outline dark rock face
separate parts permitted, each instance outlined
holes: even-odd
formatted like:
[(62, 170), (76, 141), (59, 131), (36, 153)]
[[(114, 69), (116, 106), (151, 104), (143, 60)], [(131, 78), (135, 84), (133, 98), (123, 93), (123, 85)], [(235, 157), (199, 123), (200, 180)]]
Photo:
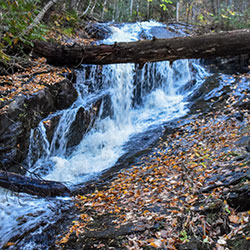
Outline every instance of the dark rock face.
[(26, 96), (22, 95), (17, 96), (10, 104), (8, 109), (4, 113), (0, 114), (0, 155), (1, 169), (6, 169), (10, 171), (19, 172), (23, 169), (19, 165), (25, 158), (27, 156), (29, 144), (30, 130), (38, 125), (40, 121), (46, 117), (49, 113), (69, 107), (77, 98), (77, 93), (71, 81), (66, 79), (61, 82), (52, 86), (50, 86), (34, 94)]
[(82, 106), (78, 111), (74, 121), (71, 125), (69, 132), (68, 140), (67, 144), (67, 148), (78, 145), (82, 139), (84, 135), (92, 126), (99, 112), (101, 103), (101, 99), (97, 101), (87, 110), (85, 110)]
[(234, 188), (228, 195), (227, 200), (228, 204), (239, 212), (246, 211), (248, 211), (250, 208), (250, 188), (249, 184), (245, 184), (247, 185), (242, 185), (244, 186)]
[(183, 244), (180, 244), (176, 247), (180, 250), (208, 250), (213, 249), (213, 246), (209, 244), (198, 242), (200, 241), (194, 238), (191, 239), (191, 240)]
[(209, 64), (216, 66), (219, 70), (220, 71), (231, 74), (232, 72), (236, 72), (243, 73), (249, 72), (249, 68), (248, 67), (250, 59), (250, 55), (246, 54), (242, 54), (244, 55), (231, 56), (225, 57), (223, 58), (219, 57), (207, 59), (203, 59), (203, 62), (208, 65)]
[(85, 28), (86, 33), (92, 38), (98, 39), (101, 40), (108, 38), (112, 33), (111, 29), (107, 26), (103, 25), (99, 23), (89, 23)]
[(46, 135), (49, 142), (50, 143), (52, 142), (53, 136), (56, 129), (61, 118), (61, 115), (57, 115), (55, 116), (48, 121), (49, 122), (44, 123), (46, 130)]

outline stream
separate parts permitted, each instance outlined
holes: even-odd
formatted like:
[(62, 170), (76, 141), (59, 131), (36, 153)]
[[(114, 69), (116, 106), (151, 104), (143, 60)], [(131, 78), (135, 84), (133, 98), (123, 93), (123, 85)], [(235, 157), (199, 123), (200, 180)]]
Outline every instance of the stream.
[[(218, 90), (223, 90), (226, 76), (211, 72), (197, 60), (178, 60), (171, 65), (166, 61), (141, 65), (129, 64), (118, 64), (101, 66), (91, 65), (83, 65), (77, 73), (77, 80), (75, 87), (78, 92), (78, 98), (69, 109), (57, 112), (40, 122), (39, 126), (31, 132), (29, 153), (26, 162), (29, 174), (35, 173), (45, 179), (64, 182), (71, 191), (77, 186), (82, 185), (88, 181), (97, 180), (101, 174), (114, 166), (123, 156), (131, 156), (153, 145), (163, 133), (168, 123), (190, 115), (190, 108), (195, 101), (207, 101), (218, 96)], [(0, 212), (1, 216), (0, 235), (0, 247), (9, 242), (17, 241), (15, 245), (10, 245), (7, 249), (49, 249), (49, 241), (54, 239), (55, 235), (43, 236), (50, 226), (61, 221), (63, 216), (68, 216), (67, 211), (74, 205), (70, 197), (40, 198), (25, 194), (14, 194), (1, 188), (0, 193)], [(143, 36), (150, 40), (154, 36), (162, 38), (185, 34), (180, 28), (175, 33), (167, 30), (164, 24), (151, 21), (149, 22), (133, 23), (121, 25), (111, 25), (112, 35), (101, 43), (110, 44), (121, 41), (126, 42), (139, 40)], [(75, 121), (86, 114), (89, 121), (86, 125), (83, 120), (78, 121), (80, 127), (84, 127), (84, 135), (79, 132), (83, 130), (75, 129), (75, 138), (71, 138), (72, 129)], [(49, 140), (46, 125), (48, 121), (56, 121), (53, 135)], [(177, 28), (173, 25), (172, 30)]]

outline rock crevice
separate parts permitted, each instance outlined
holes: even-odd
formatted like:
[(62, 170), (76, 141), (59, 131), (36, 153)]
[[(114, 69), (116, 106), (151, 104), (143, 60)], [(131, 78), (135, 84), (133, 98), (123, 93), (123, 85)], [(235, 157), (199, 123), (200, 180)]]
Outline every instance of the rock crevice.
[(49, 115), (50, 113), (70, 107), (77, 97), (77, 93), (71, 81), (66, 79), (59, 83), (51, 85), (36, 93), (28, 95), (21, 94), (15, 97), (6, 110), (0, 114), (0, 160), (1, 164), (0, 168), (8, 171), (12, 171), (22, 173), (23, 171), (20, 164), (26, 157), (28, 152), (29, 144), (30, 131), (38, 125), (40, 121)]

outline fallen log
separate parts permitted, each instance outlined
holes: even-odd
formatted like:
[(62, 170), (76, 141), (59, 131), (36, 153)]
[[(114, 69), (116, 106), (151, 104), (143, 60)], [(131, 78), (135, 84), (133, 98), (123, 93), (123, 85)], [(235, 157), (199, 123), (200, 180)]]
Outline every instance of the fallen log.
[(82, 64), (97, 64), (128, 63), (134, 63), (143, 64), (147, 62), (165, 61), (166, 60), (173, 61), (179, 59), (218, 57), (219, 57), (243, 54), (250, 54), (250, 29), (245, 29), (241, 30), (238, 30), (226, 32), (206, 34), (197, 36), (179, 37), (167, 39), (161, 39), (143, 40), (135, 42), (128, 42), (116, 43), (112, 45), (107, 45), (103, 44), (99, 45), (81, 45), (77, 44), (71, 45), (62, 45), (41, 41), (34, 41), (34, 46), (33, 51), (38, 54), (47, 58), (49, 64), (59, 65), (78, 66)]
[(65, 185), (60, 182), (43, 180), (41, 179), (37, 179), (9, 172), (1, 171), (0, 172), (0, 187), (6, 188), (12, 191), (22, 193), (20, 192), (25, 193), (42, 197), (46, 197), (48, 196), (52, 197), (59, 196), (68, 196), (70, 195), (70, 191)]

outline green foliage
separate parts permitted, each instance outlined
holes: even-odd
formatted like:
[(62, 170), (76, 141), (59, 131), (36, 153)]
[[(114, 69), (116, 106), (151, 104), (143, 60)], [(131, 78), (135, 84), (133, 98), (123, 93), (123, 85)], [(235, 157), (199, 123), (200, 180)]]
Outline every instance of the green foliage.
[(180, 232), (180, 240), (183, 242), (188, 242), (189, 241), (187, 232), (184, 230)]
[(55, 29), (61, 34), (63, 34), (67, 36), (72, 36), (74, 33), (75, 29), (79, 28), (81, 24), (81, 21), (77, 13), (73, 10), (69, 11), (64, 10), (60, 13), (53, 13), (53, 16), (52, 14), (51, 19), (50, 28)]
[(154, 6), (159, 6), (163, 11), (167, 11), (170, 4), (171, 6), (173, 3), (173, 1), (171, 0), (159, 0), (161, 1), (157, 0), (147, 0), (147, 2), (148, 2)]
[(31, 41), (36, 39), (40, 40), (44, 40), (44, 36), (47, 32), (47, 29), (45, 25), (39, 24), (26, 34), (26, 30), (33, 21), (36, 16), (39, 12), (39, 8), (38, 5), (40, 1), (38, 0), (33, 1), (25, 0), (11, 0), (13, 1), (0, 0), (0, 60), (3, 62), (9, 59), (8, 53), (15, 47), (15, 49), (22, 49), (19, 45), (19, 40), (23, 43), (31, 46), (33, 45)]
[(167, 10), (167, 6), (164, 4), (160, 4), (160, 6), (165, 12)]
[[(250, 18), (249, 20), (250, 13), (250, 9), (246, 7), (245, 9), (241, 9), (239, 6), (229, 5), (228, 6), (226, 2), (222, 3), (215, 9), (209, 9), (203, 10), (202, 6), (196, 7), (202, 10), (196, 17), (196, 21), (200, 24), (210, 26), (217, 30), (230, 30), (248, 28), (250, 27)], [(192, 5), (190, 5), (191, 9)]]
[(221, 8), (220, 12), (215, 18), (215, 23), (221, 26), (223, 27), (221, 28), (228, 30), (232, 29), (236, 29), (249, 28), (250, 26), (250, 21), (248, 17), (250, 13), (250, 10), (246, 10), (242, 12), (234, 11), (231, 7), (227, 7), (225, 6)]
[(79, 23), (80, 20), (79, 19), (78, 14), (74, 11), (64, 11), (63, 15), (57, 16), (57, 20), (59, 20), (62, 26), (72, 28), (72, 29), (77, 27)]
[(63, 29), (63, 33), (68, 36), (71, 36), (73, 33), (73, 28), (70, 27), (68, 28)]

